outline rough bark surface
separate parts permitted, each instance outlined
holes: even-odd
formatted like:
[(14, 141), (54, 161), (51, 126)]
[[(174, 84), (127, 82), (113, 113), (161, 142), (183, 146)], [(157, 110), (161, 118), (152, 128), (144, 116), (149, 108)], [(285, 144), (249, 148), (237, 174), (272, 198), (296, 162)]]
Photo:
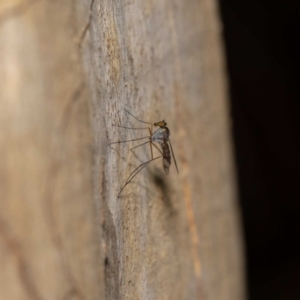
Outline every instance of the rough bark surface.
[[(0, 299), (218, 299), (227, 300), (244, 299), (244, 278), (242, 244), (231, 146), (229, 113), (226, 100), (226, 85), (216, 1), (150, 0), (116, 1), (107, 0), (77, 1), (15, 1), (0, 6), (0, 133), (0, 274)], [(173, 160), (168, 177), (163, 173), (161, 159), (154, 161), (136, 176), (118, 198), (118, 192), (133, 169), (151, 156), (149, 145), (130, 150), (140, 142), (107, 145), (110, 141), (126, 140), (149, 135), (149, 130), (129, 130), (112, 126), (146, 127), (124, 112), (124, 107), (143, 121), (156, 122), (165, 119), (171, 132), (171, 138), (179, 169), (178, 176)]]

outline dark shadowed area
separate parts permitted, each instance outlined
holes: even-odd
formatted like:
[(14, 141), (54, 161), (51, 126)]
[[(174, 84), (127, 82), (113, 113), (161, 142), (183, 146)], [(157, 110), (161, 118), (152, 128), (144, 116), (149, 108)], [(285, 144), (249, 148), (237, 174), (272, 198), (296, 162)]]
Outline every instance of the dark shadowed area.
[(300, 196), (299, 181), (300, 159), (300, 41), (300, 18), (299, 1), (277, 2), (250, 0), (252, 1), (220, 0), (220, 6), (230, 82), (231, 103), (237, 167), (239, 178), (239, 190), (243, 216), (247, 257), (249, 299), (300, 299), (300, 247), (299, 243), (300, 215)]

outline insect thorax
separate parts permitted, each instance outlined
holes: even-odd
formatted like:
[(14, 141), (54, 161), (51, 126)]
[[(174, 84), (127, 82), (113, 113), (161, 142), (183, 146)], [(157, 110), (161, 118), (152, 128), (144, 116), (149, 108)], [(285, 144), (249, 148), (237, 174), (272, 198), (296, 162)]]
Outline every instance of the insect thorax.
[(151, 137), (150, 136), (151, 141), (160, 143), (165, 142), (169, 140), (170, 133), (168, 128), (166, 127), (160, 127), (153, 133)]

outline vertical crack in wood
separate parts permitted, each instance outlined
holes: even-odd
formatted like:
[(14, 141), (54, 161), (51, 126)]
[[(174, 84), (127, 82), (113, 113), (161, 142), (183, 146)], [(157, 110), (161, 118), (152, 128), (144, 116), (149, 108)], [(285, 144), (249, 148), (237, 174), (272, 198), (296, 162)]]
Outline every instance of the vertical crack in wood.
[(119, 299), (120, 294), (119, 283), (119, 263), (117, 248), (117, 237), (115, 225), (113, 221), (112, 215), (105, 200), (103, 206), (104, 213), (103, 232), (106, 251), (104, 261), (104, 267), (106, 287), (106, 299)]

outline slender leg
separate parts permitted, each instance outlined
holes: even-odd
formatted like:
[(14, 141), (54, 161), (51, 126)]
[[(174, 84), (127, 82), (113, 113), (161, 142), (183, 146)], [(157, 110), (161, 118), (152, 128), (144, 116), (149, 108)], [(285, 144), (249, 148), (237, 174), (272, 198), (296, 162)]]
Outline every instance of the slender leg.
[(122, 128), (128, 129), (139, 130), (144, 130), (149, 128), (147, 127), (139, 127), (141, 128), (135, 127), (128, 127), (115, 124), (112, 124), (112, 126)]
[(178, 175), (179, 173), (176, 160), (175, 157), (171, 143), (171, 141), (169, 138), (169, 142), (171, 150), (172, 155), (176, 168)]
[[(151, 159), (153, 159), (153, 151), (152, 146), (152, 142), (150, 139), (150, 147), (151, 155)], [(150, 136), (151, 139), (152, 133), (152, 126), (151, 124), (151, 129), (149, 128), (148, 127)]]
[[(143, 128), (129, 127), (114, 124), (112, 125), (121, 128), (128, 129), (139, 130), (148, 129), (150, 133), (150, 137), (152, 134), (152, 128), (153, 124), (149, 122), (144, 121), (136, 117), (131, 113), (128, 110), (124, 109), (126, 113), (133, 117), (134, 119), (138, 120), (138, 121), (146, 124), (150, 124), (151, 125), (151, 129), (148, 127)], [(141, 137), (143, 138), (131, 139), (133, 140), (119, 141), (109, 143), (109, 145), (113, 144), (122, 143), (139, 140), (147, 138), (150, 138), (148, 137)], [(153, 160), (153, 151), (150, 143), (151, 153), (151, 157)]]
[(163, 151), (162, 153), (161, 149), (159, 149), (159, 148), (156, 144), (152, 143), (152, 144), (161, 154), (163, 157)]
[(141, 120), (136, 117), (131, 113), (127, 110), (125, 109), (124, 109), (126, 113), (127, 113), (140, 122), (147, 124), (153, 125), (152, 124), (152, 123)]
[(147, 141), (147, 142), (140, 144), (130, 149), (131, 151), (146, 144), (151, 142), (152, 141)]
[(144, 139), (149, 138), (148, 135), (147, 137), (143, 137), (130, 140), (122, 141), (118, 141), (109, 143), (108, 145), (116, 144), (120, 143), (124, 143), (134, 141), (140, 140)]
[(128, 177), (125, 183), (121, 189), (119, 193), (117, 198), (119, 198), (121, 194), (124, 189), (134, 178), (137, 174), (151, 162), (161, 157), (162, 156), (158, 156), (158, 157), (152, 159), (148, 161), (143, 163), (140, 165), (132, 172), (131, 173)]

